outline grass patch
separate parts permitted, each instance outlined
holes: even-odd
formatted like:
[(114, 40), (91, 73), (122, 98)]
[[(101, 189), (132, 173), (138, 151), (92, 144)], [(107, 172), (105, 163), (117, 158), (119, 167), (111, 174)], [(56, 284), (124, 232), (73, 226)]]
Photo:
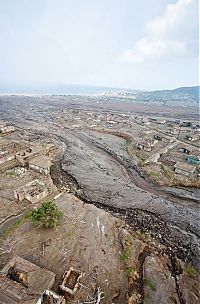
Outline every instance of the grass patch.
[(160, 179), (161, 176), (159, 172), (151, 171), (149, 171), (148, 174), (149, 176), (157, 179)]
[(196, 270), (190, 265), (187, 265), (184, 270), (185, 270), (185, 271), (190, 278), (196, 278), (197, 274)]
[(171, 302), (171, 303), (175, 304), (179, 304), (178, 303), (175, 297), (174, 296), (170, 296), (169, 298)]
[(14, 170), (9, 170), (5, 173), (10, 176), (15, 176), (15, 174)]
[(150, 280), (149, 278), (145, 277), (143, 279), (144, 286), (149, 287), (152, 291), (156, 291), (156, 287), (155, 283)]
[(13, 232), (25, 222), (30, 218), (30, 216), (31, 212), (27, 212), (27, 213), (22, 216), (22, 217), (17, 220), (16, 221), (16, 222), (3, 232), (2, 236), (5, 237), (9, 236), (12, 232)]

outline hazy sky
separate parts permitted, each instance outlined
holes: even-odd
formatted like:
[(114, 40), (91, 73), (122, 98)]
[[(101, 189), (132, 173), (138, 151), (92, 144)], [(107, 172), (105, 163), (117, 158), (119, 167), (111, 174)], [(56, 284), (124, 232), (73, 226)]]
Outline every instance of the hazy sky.
[(53, 83), (64, 84), (79, 84), (122, 87), (141, 89), (172, 88), (185, 85), (197, 85), (198, 78), (198, 0), (0, 0), (0, 85), (25, 85)]

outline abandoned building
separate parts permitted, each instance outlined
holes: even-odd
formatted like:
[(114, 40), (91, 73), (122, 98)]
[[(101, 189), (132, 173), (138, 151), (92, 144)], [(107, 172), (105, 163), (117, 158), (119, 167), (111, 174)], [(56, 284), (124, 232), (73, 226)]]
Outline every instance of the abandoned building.
[(15, 155), (17, 161), (23, 166), (28, 165), (28, 161), (32, 158), (39, 155), (42, 151), (42, 147), (38, 146), (33, 146), (35, 147), (31, 147), (24, 149), (26, 150), (18, 151), (20, 152), (16, 153), (16, 157)]
[(64, 296), (61, 296), (50, 290), (46, 289), (45, 289), (41, 296), (38, 300), (36, 304), (66, 304), (66, 302)]
[(143, 150), (148, 152), (152, 150), (151, 149), (158, 143), (158, 140), (153, 138), (149, 138), (141, 142), (137, 143), (137, 145), (136, 145), (138, 149)]
[(192, 155), (187, 158), (187, 162), (191, 164), (195, 164), (200, 165), (200, 156), (198, 155)]
[(81, 278), (83, 278), (85, 273), (74, 269), (75, 268), (70, 267), (69, 272), (68, 270), (65, 274), (64, 272), (62, 284), (61, 283), (60, 288), (64, 293), (74, 296), (77, 292), (80, 286), (80, 282)]
[(14, 196), (16, 200), (22, 201), (25, 199), (26, 199), (32, 203), (36, 203), (46, 197), (49, 193), (49, 192), (44, 183), (43, 182), (36, 179), (19, 188), (15, 190), (14, 191)]
[(46, 144), (45, 147), (45, 155), (48, 156), (53, 156), (56, 150), (56, 148), (54, 144)]
[(159, 141), (162, 141), (163, 139), (161, 136), (156, 134), (155, 136), (154, 134), (154, 138)]
[(187, 135), (186, 138), (186, 140), (191, 141), (197, 141), (199, 139), (198, 135)]
[(178, 161), (174, 166), (175, 173), (181, 174), (187, 176), (187, 177), (191, 177), (193, 173), (194, 173), (196, 168), (193, 166), (189, 164), (181, 162), (182, 161)]
[(179, 152), (181, 152), (189, 155), (190, 154), (190, 150), (186, 148), (183, 147), (179, 149)]
[(0, 165), (10, 161), (15, 160), (15, 155), (18, 150), (19, 152), (20, 146), (18, 143), (13, 142), (8, 144), (7, 142), (5, 143), (3, 142), (2, 146), (0, 148)]
[(0, 128), (0, 133), (5, 134), (11, 133), (15, 131), (15, 127), (13, 126), (1, 125)]
[[(0, 272), (0, 303), (4, 303), (15, 304), (19, 303), (28, 304), (38, 304), (43, 302), (39, 301), (42, 295), (46, 289), (51, 289), (55, 283), (55, 273), (48, 270), (40, 267), (18, 256), (16, 256), (6, 264)], [(64, 304), (64, 302), (56, 302), (59, 304)]]
[(147, 151), (147, 152), (151, 151), (151, 147), (150, 143), (146, 142), (141, 142), (137, 143), (137, 148), (141, 150)]
[(43, 156), (38, 156), (33, 158), (29, 160), (29, 168), (38, 172), (42, 174), (44, 174), (46, 175), (50, 173), (51, 162), (50, 158), (47, 157), (42, 155)]
[(7, 162), (15, 159), (15, 154), (8, 151), (2, 151), (0, 148), (0, 165), (5, 163)]

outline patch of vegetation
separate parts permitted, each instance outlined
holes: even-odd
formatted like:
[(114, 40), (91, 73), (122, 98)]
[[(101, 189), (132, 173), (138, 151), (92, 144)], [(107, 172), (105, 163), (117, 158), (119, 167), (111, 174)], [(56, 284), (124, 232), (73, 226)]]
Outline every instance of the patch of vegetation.
[(149, 171), (148, 174), (149, 176), (157, 179), (160, 179), (161, 176), (159, 172), (151, 171)]
[(190, 265), (186, 265), (185, 269), (184, 269), (188, 276), (192, 278), (196, 278), (197, 274), (196, 270)]
[(144, 297), (144, 304), (152, 304), (151, 299), (149, 294), (147, 293)]
[(135, 150), (135, 152), (136, 156), (142, 160), (143, 161), (144, 161), (148, 158), (144, 151), (140, 150), (136, 149), (138, 150)]
[(138, 160), (138, 166), (142, 167), (147, 166), (147, 162), (146, 164), (144, 160), (140, 160), (139, 162)]
[(39, 208), (31, 212), (30, 217), (33, 223), (40, 227), (55, 229), (56, 227), (59, 223), (59, 221), (63, 214), (63, 212), (59, 210), (55, 203), (51, 201), (48, 201), (41, 204), (43, 205)]
[(161, 168), (166, 176), (167, 177), (171, 178), (173, 175), (173, 171), (167, 166), (163, 164), (161, 164)]
[(175, 304), (179, 304), (178, 303), (175, 297), (174, 296), (170, 296), (169, 298), (171, 302), (171, 303)]
[(6, 237), (8, 236), (15, 230), (19, 227), (30, 218), (30, 214), (32, 213), (28, 212), (25, 214), (17, 220), (16, 221), (14, 224), (4, 231), (3, 236)]
[(5, 173), (10, 176), (15, 176), (15, 172), (13, 170), (9, 170)]
[(125, 251), (124, 250), (120, 257), (122, 261), (127, 262), (128, 261), (130, 257), (129, 256), (129, 252)]
[(155, 283), (150, 280), (149, 278), (145, 277), (143, 279), (144, 286), (149, 287), (152, 291), (156, 291), (156, 287)]

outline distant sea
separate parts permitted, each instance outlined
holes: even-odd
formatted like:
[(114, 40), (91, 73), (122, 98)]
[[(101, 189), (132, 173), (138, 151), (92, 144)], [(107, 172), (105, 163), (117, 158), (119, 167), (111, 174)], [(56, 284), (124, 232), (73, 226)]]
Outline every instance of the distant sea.
[(123, 89), (108, 87), (91, 86), (77, 85), (41, 85), (25, 86), (17, 85), (19, 86), (14, 85), (10, 85), (9, 87), (4, 85), (0, 85), (0, 94), (37, 94), (62, 95), (95, 95), (100, 94), (111, 91), (114, 92), (123, 90)]

